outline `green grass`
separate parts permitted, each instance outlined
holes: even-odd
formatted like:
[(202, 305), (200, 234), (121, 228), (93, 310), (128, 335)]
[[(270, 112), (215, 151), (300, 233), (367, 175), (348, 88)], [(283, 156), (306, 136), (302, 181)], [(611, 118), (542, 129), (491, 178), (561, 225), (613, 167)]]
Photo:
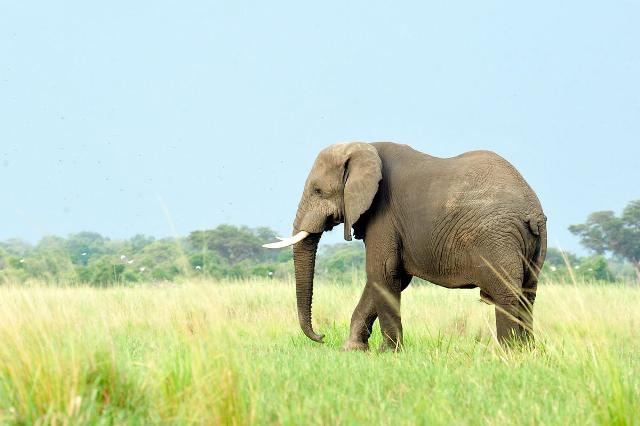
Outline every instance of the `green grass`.
[[(478, 290), (448, 290), (432, 286), (410, 286), (403, 294), (402, 309), (406, 348), (402, 353), (343, 353), (339, 350), (347, 335), (350, 316), (363, 286), (315, 285), (314, 327), (327, 335), (323, 346), (310, 341), (298, 330), (293, 284), (262, 281), (243, 282), (154, 285), (111, 289), (1, 286), (0, 291), (0, 423), (5, 424), (462, 424), (640, 424), (640, 288), (621, 285), (547, 285), (540, 287), (535, 309), (537, 340), (535, 349), (504, 352), (495, 342), (493, 308), (478, 301)], [(370, 344), (373, 349), (381, 342), (377, 328)]]

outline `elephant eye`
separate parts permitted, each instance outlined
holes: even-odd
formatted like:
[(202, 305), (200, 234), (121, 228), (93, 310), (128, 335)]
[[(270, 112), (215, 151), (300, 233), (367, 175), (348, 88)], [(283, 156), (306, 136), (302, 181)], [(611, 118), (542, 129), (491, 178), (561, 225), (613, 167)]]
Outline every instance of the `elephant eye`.
[(322, 190), (318, 187), (314, 187), (313, 190), (314, 194), (318, 195), (322, 195)]

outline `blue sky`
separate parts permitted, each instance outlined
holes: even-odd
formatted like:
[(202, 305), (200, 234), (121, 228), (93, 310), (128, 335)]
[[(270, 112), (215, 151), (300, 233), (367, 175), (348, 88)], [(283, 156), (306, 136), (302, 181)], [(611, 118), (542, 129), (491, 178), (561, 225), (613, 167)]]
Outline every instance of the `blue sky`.
[[(591, 211), (608, 209), (620, 211), (628, 201), (640, 198), (640, 4), (636, 1), (588, 2), (220, 2), (205, 1), (141, 2), (38, 2), (1, 0), (0, 27), (0, 180), (4, 194), (0, 217), (0, 238), (19, 237), (34, 241), (44, 235), (93, 230), (118, 239), (142, 232), (160, 237), (226, 223), (269, 226), (282, 233), (289, 232), (304, 180), (317, 152), (326, 145), (349, 140), (401, 142), (436, 156), (452, 156), (473, 149), (493, 149), (513, 163), (536, 191), (549, 218), (550, 244), (580, 252), (578, 241), (566, 229), (569, 224), (582, 222)], [(324, 241), (338, 242), (343, 234), (338, 228)]]

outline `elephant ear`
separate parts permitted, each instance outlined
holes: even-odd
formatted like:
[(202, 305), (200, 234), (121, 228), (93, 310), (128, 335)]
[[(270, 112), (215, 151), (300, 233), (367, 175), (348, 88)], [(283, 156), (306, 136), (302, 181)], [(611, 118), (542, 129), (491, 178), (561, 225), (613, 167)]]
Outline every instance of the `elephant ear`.
[(352, 240), (351, 229), (363, 213), (368, 210), (378, 190), (379, 183), (382, 178), (382, 167), (381, 160), (375, 148), (368, 143), (355, 143), (347, 144), (347, 158), (345, 162), (345, 173), (346, 181), (344, 187), (344, 239), (348, 241)]

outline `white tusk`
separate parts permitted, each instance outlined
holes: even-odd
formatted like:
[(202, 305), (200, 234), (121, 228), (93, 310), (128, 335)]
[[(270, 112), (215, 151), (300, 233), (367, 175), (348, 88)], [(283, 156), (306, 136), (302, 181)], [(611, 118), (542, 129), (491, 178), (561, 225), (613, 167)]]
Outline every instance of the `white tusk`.
[(287, 238), (292, 238), (290, 237), (284, 237), (276, 236), (275, 238), (280, 241), (283, 241), (289, 239)]
[(297, 243), (297, 242), (301, 241), (309, 235), (309, 233), (305, 231), (301, 231), (293, 236), (288, 238), (284, 238), (277, 242), (265, 244), (261, 247), (268, 248), (281, 248), (290, 246)]

